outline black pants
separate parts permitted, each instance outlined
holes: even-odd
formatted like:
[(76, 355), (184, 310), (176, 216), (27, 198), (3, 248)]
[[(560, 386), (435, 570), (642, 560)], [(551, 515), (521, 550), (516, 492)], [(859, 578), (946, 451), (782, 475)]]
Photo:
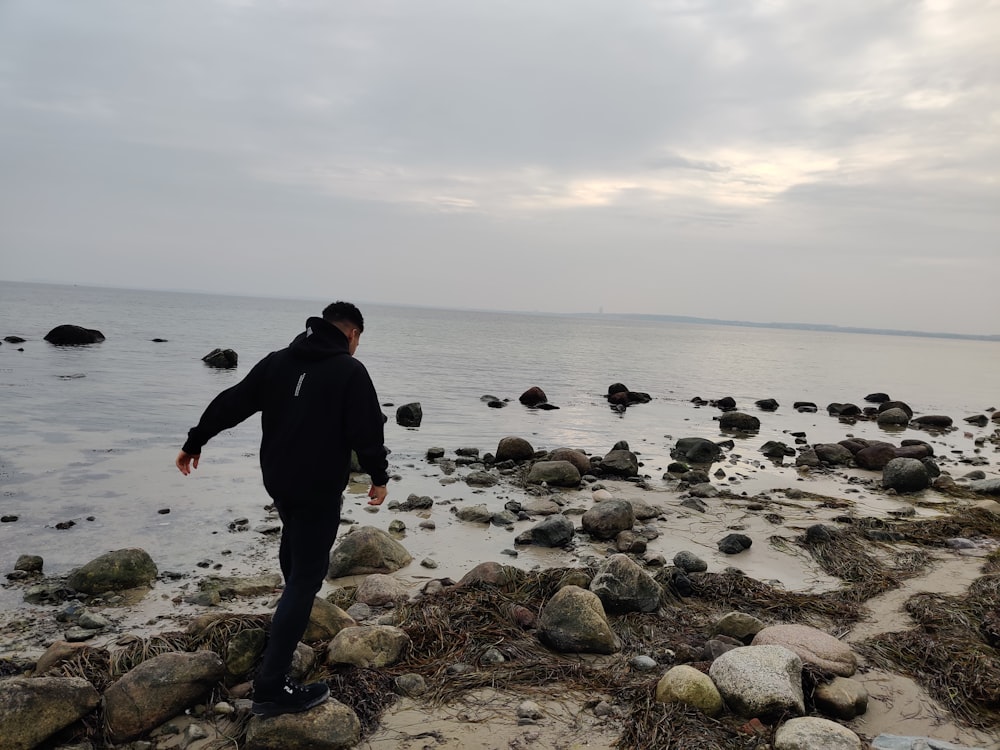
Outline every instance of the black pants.
[(315, 597), (322, 585), (329, 568), (329, 556), (339, 527), (341, 504), (340, 492), (306, 501), (274, 502), (283, 525), (279, 551), (279, 561), (285, 585), (273, 616), (267, 645), (255, 681), (255, 693), (259, 695), (279, 689), (290, 667), (295, 650), (307, 627)]

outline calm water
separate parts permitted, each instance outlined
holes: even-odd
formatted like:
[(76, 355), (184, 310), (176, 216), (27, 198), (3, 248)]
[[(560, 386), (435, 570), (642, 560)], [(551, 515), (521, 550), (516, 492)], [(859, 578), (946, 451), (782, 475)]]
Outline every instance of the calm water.
[[(524, 435), (538, 448), (570, 446), (601, 454), (622, 438), (642, 453), (646, 472), (658, 482), (674, 439), (690, 435), (719, 438), (715, 409), (692, 407), (691, 398), (733, 396), (744, 410), (759, 414), (752, 402), (770, 396), (783, 405), (776, 415), (763, 414), (761, 435), (739, 441), (738, 450), (752, 456), (764, 441), (804, 429), (812, 442), (843, 439), (846, 428), (822, 410), (831, 401), (862, 403), (865, 394), (880, 390), (911, 404), (917, 413), (943, 413), (960, 419), (1000, 404), (996, 375), (1000, 345), (986, 342), (612, 320), (608, 319), (365, 306), (366, 330), (359, 350), (386, 405), (421, 401), (425, 422), (415, 431), (396, 426), (391, 405), (386, 433), (394, 470), (403, 478), (391, 489), (396, 498), (432, 485), (420, 460), (427, 448), (475, 446), (490, 452), (504, 435)], [(256, 471), (257, 421), (252, 420), (209, 443), (198, 476), (184, 480), (172, 465), (176, 450), (210, 398), (242, 377), (259, 357), (286, 344), (328, 300), (302, 301), (0, 283), (0, 336), (20, 335), (25, 344), (0, 344), (0, 514), (18, 514), (20, 521), (0, 525), (0, 572), (10, 571), (18, 553), (43, 554), (49, 572), (68, 569), (107, 549), (144, 545), (163, 567), (188, 567), (202, 555), (248, 552), (250, 541), (224, 532), (226, 519), (246, 514), (255, 519), (265, 501)], [(49, 329), (65, 322), (100, 329), (108, 340), (90, 347), (57, 348), (41, 340)], [(654, 396), (654, 402), (614, 414), (602, 396), (617, 381)], [(204, 367), (201, 357), (216, 346), (236, 349), (241, 365), (233, 372)], [(541, 386), (559, 410), (532, 412), (515, 401), (531, 385)], [(822, 412), (803, 416), (790, 408), (796, 400), (816, 401)], [(513, 400), (506, 409), (490, 409), (479, 400), (484, 393)], [(858, 424), (854, 434), (880, 435), (873, 424)], [(71, 519), (78, 525), (67, 531), (55, 530), (55, 523)]]

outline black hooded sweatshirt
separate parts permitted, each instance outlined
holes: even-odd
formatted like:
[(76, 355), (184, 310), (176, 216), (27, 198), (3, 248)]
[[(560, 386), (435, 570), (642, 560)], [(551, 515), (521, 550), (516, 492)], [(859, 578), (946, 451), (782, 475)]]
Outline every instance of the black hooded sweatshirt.
[(273, 352), (256, 364), (241, 382), (220, 393), (207, 407), (197, 426), (191, 429), (182, 450), (191, 455), (199, 455), (204, 445), (219, 432), (237, 425), (255, 413), (261, 411), (262, 433), (260, 460), (264, 485), (269, 495), (280, 502), (291, 503), (331, 495), (338, 499), (349, 479), (351, 450), (356, 451), (361, 468), (370, 475), (373, 485), (383, 486), (388, 480), (383, 431), (384, 419), (372, 381), (364, 365), (350, 354), (347, 339), (337, 327), (318, 317), (308, 318), (305, 331), (297, 336), (287, 348)]

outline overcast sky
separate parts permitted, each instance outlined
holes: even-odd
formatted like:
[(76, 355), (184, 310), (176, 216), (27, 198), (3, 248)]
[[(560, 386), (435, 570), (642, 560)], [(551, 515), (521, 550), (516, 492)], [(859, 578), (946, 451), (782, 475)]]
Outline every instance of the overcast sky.
[(632, 312), (969, 333), (1000, 333), (1000, 6), (997, 0), (494, 0), (86, 0), (0, 0), (0, 278), (505, 310)]

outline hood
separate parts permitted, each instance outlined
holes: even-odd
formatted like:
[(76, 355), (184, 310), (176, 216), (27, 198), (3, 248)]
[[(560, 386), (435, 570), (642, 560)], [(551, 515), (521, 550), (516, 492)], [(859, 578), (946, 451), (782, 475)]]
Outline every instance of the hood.
[(289, 346), (290, 351), (297, 357), (314, 361), (326, 359), (330, 357), (342, 354), (350, 355), (347, 337), (334, 325), (318, 317), (309, 317), (306, 322), (306, 330), (295, 338)]

